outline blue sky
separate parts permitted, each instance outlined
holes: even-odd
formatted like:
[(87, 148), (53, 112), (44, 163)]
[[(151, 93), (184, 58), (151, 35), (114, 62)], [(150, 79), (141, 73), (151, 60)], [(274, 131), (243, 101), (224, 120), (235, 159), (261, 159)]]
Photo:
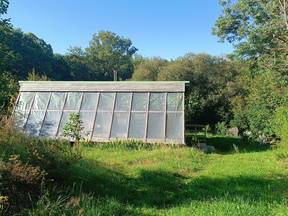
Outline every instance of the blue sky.
[(88, 46), (93, 34), (101, 30), (107, 30), (112, 31), (124, 37), (130, 38), (135, 46), (139, 49), (138, 53), (146, 57), (159, 56), (168, 59), (173, 59), (177, 57), (182, 56), (188, 52), (199, 53), (205, 52), (214, 55), (221, 55), (231, 53), (233, 49), (231, 45), (227, 43), (219, 43), (217, 37), (211, 34), (212, 28), (217, 18), (221, 13), (222, 8), (218, 4), (218, 0), (127, 0), (52, 0), (10, 0), (10, 5), (8, 10), (8, 14), (14, 27), (20, 28), (25, 32), (31, 32), (43, 39), (52, 46), (55, 53), (65, 54), (70, 46), (80, 46), (84, 48)]

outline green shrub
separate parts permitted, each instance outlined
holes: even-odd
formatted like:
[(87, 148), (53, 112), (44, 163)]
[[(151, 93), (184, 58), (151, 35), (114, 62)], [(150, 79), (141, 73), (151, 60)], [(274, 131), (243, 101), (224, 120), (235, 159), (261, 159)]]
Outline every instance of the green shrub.
[(218, 122), (215, 126), (217, 136), (218, 135), (225, 136), (227, 132), (227, 126), (225, 122)]
[(275, 134), (281, 139), (281, 143), (284, 145), (288, 146), (288, 106), (282, 106), (277, 109), (272, 120), (272, 123)]
[(22, 162), (19, 155), (12, 155), (7, 162), (0, 162), (0, 207), (0, 214), (5, 213), (11, 215), (15, 213), (19, 212), (26, 208), (32, 207), (32, 202), (37, 200), (37, 199), (43, 192), (46, 185), (46, 179), (47, 173), (39, 167), (29, 165)]

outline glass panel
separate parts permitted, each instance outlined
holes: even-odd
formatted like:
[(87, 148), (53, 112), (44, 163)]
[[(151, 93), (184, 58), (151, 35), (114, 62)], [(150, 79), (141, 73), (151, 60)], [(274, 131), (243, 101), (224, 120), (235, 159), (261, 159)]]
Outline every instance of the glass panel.
[(42, 130), (41, 131), (40, 136), (56, 136), (57, 129), (59, 121), (60, 121), (61, 113), (60, 111), (48, 111), (46, 114)]
[(64, 110), (79, 110), (81, 101), (81, 94), (83, 93), (79, 92), (69, 92), (67, 96), (67, 99), (65, 105)]
[(145, 138), (145, 129), (146, 117), (146, 113), (133, 113), (132, 111), (131, 116), (129, 131), (129, 138)]
[(83, 123), (84, 124), (82, 124), (84, 128), (82, 136), (86, 138), (91, 136), (92, 131), (93, 127), (94, 120), (95, 114), (94, 112), (81, 112), (80, 114), (80, 118)]
[(115, 93), (100, 93), (100, 98), (98, 111), (112, 111), (113, 109), (113, 105)]
[(51, 96), (50, 102), (48, 108), (48, 110), (62, 110), (64, 103), (65, 97), (65, 93), (61, 92), (53, 92)]
[(169, 139), (179, 139), (183, 138), (183, 114), (181, 113), (168, 113), (167, 116), (167, 133), (166, 137)]
[(165, 109), (165, 94), (163, 93), (151, 93), (150, 96), (150, 100), (149, 111), (164, 111)]
[(83, 98), (82, 104), (81, 106), (81, 110), (96, 110), (97, 100), (98, 102), (99, 93), (84, 93)]
[(148, 120), (148, 133), (147, 138), (152, 139), (164, 139), (164, 113), (149, 113)]
[(63, 112), (60, 124), (59, 126), (59, 130), (57, 136), (64, 136), (62, 135), (63, 133), (63, 128), (65, 125), (69, 120), (70, 113), (71, 114), (76, 112), (70, 112), (66, 111), (64, 112)]
[(16, 118), (15, 122), (18, 129), (23, 129), (25, 123), (27, 119), (29, 112), (29, 110), (15, 110), (15, 114)]
[(168, 93), (167, 100), (167, 110), (170, 111), (183, 111), (183, 103), (182, 96), (183, 98), (183, 93)]
[(135, 111), (146, 111), (147, 109), (148, 97), (147, 99), (148, 95), (147, 93), (133, 93), (132, 110)]
[(25, 123), (28, 117), (29, 111), (32, 105), (33, 99), (33, 98), (35, 94), (34, 92), (21, 92), (17, 103), (15, 109), (15, 113), (16, 121), (15, 121), (17, 128), (22, 129), (23, 129)]
[(26, 125), (25, 129), (25, 133), (30, 135), (37, 136), (39, 133), (40, 127), (41, 129), (41, 124), (42, 124), (45, 112), (46, 111), (35, 111), (31, 112)]
[(114, 138), (126, 138), (128, 131), (128, 113), (119, 113), (115, 112), (113, 117), (112, 126), (111, 137)]
[(130, 109), (131, 99), (132, 94), (130, 93), (117, 93), (116, 99), (115, 110), (116, 111), (128, 111)]
[(32, 104), (33, 98), (35, 93), (33, 92), (22, 92), (20, 95), (18, 102), (16, 106), (16, 110), (29, 110)]
[(94, 132), (93, 136), (96, 137), (107, 137), (107, 139), (109, 135), (112, 117), (112, 112), (97, 112), (96, 120), (95, 125)]
[(33, 105), (32, 110), (45, 110), (47, 106), (49, 99), (49, 97), (50, 93), (48, 92), (37, 92), (35, 96), (35, 97)]

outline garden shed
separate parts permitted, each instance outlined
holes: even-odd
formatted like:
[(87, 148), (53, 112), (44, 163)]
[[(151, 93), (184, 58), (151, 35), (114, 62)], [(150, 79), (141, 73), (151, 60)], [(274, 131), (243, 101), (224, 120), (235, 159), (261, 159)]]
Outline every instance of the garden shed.
[(139, 139), (145, 142), (156, 142), (184, 144), (184, 101), (185, 85), (186, 81), (163, 81), (144, 82), (122, 81), (115, 82), (65, 81), (20, 81), (20, 93), (16, 103), (15, 112), (17, 127), (23, 130), (25, 134), (40, 137), (62, 138), (63, 128), (71, 113), (79, 113), (84, 129), (82, 134), (87, 140), (98, 141), (108, 141), (118, 139)]

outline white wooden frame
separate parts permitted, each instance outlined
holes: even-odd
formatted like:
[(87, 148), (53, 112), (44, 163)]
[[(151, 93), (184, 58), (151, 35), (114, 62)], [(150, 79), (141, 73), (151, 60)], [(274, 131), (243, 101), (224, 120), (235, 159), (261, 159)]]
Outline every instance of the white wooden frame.
[[(53, 92), (61, 92), (65, 93), (63, 107), (58, 110), (48, 110), (51, 111), (57, 111), (61, 112), (60, 118), (57, 126), (55, 137), (60, 137), (59, 132), (61, 121), (63, 117), (64, 109), (68, 96), (68, 92), (81, 92), (81, 100), (78, 110), (65, 110), (65, 112), (69, 112), (69, 111), (78, 113), (87, 112), (93, 113), (93, 122), (91, 134), (89, 135), (89, 139), (93, 141), (104, 141), (115, 140), (115, 138), (111, 138), (113, 125), (114, 113), (128, 113), (128, 123), (126, 131), (127, 132), (124, 139), (132, 139), (129, 135), (131, 120), (131, 113), (145, 113), (145, 128), (143, 142), (153, 142), (172, 143), (185, 144), (185, 138), (184, 134), (185, 130), (184, 99), (185, 84), (188, 82), (58, 82), (50, 81), (46, 82), (22, 81), (20, 84), (20, 92), (35, 92), (31, 106), (26, 121), (25, 119), (24, 130), (25, 130), (35, 99), (36, 92), (50, 92), (47, 105), (44, 111), (44, 118), (40, 128), (39, 135), (41, 135), (45, 118), (47, 111)], [(101, 93), (105, 93), (108, 92), (113, 93), (113, 110), (108, 112), (111, 113), (111, 122), (107, 136), (98, 138), (94, 131), (95, 129), (96, 121)], [(164, 113), (164, 119), (163, 124), (164, 128), (164, 139), (148, 139), (148, 127), (149, 113)], [(183, 127), (181, 139), (167, 139), (167, 115), (170, 113), (179, 113), (183, 114)], [(165, 109), (162, 111), (153, 111), (149, 110), (151, 93), (164, 93)], [(132, 108), (134, 93), (147, 93), (147, 106), (145, 111), (138, 111), (132, 110)], [(87, 92), (93, 92), (98, 93), (96, 108), (95, 110), (81, 110), (83, 102), (84, 94)], [(168, 111), (168, 93), (180, 93), (182, 96), (182, 104), (181, 111)], [(129, 111), (115, 111), (115, 106), (117, 98), (117, 93), (131, 93), (129, 104)]]

